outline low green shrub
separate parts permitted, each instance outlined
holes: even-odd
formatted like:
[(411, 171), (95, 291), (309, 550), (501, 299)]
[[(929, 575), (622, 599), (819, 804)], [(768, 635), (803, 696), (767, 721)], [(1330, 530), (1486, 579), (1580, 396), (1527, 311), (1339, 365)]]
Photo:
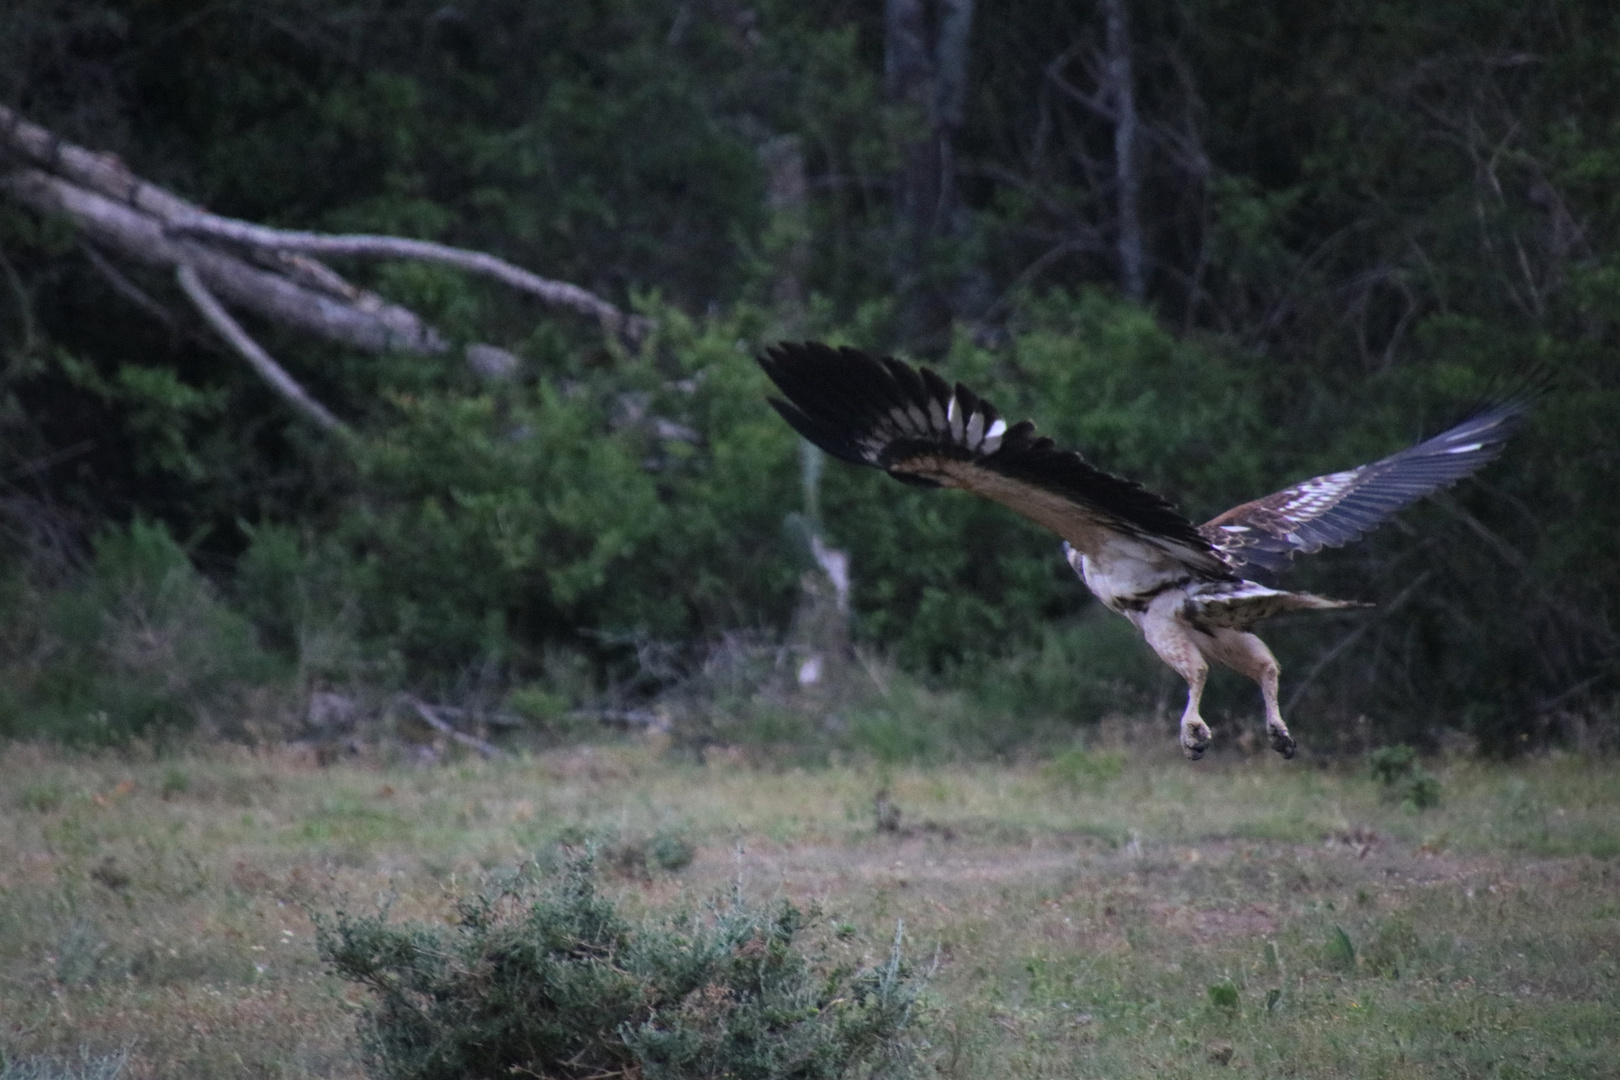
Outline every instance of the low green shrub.
[(1369, 767), (1373, 776), (1383, 787), (1386, 796), (1420, 810), (1438, 805), (1440, 798), (1439, 778), (1419, 764), (1416, 750), (1406, 745), (1392, 745), (1375, 750), (1369, 757)]
[(1327, 940), (1324, 952), (1326, 964), (1330, 969), (1347, 972), (1354, 971), (1357, 965), (1358, 953), (1356, 946), (1346, 930), (1341, 926), (1335, 925)]
[(74, 581), (46, 595), (37, 607), (8, 613), (13, 619), (4, 696), (0, 703), (0, 735), (46, 735), (77, 743), (118, 744), (137, 736), (190, 728), (205, 717), (234, 722), (242, 691), (276, 681), (282, 669), (258, 646), (251, 624), (224, 603), (163, 525), (137, 519), (126, 529), (104, 531), (95, 541), (89, 567)]
[(1391, 917), (1380, 923), (1363, 953), (1363, 959), (1367, 968), (1377, 974), (1398, 978), (1410, 974), (1421, 947), (1421, 940), (1412, 925), (1403, 918)]
[(700, 913), (686, 912), (632, 921), (598, 887), (593, 856), (574, 858), (543, 882), (529, 872), (461, 904), (452, 925), (389, 924), (385, 914), (318, 917), (319, 953), (338, 974), (372, 991), (360, 1023), (370, 1074), (382, 1080), (477, 1080), (529, 1075), (581, 1080), (601, 1076), (781, 1078), (894, 1077), (909, 1073), (918, 1060), (913, 1033), (920, 978), (902, 961), (898, 938), (885, 963), (867, 966), (831, 961), (826, 944), (818, 955), (801, 941), (812, 920), (789, 903), (762, 910), (736, 898)]

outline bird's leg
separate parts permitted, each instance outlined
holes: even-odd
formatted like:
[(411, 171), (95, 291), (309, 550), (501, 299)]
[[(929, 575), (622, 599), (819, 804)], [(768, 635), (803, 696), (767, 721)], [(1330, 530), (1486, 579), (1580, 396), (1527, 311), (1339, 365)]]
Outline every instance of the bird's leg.
[(1272, 748), (1286, 758), (1293, 758), (1297, 746), (1282, 718), (1278, 701), (1280, 666), (1269, 648), (1255, 634), (1224, 629), (1217, 632), (1213, 641), (1205, 645), (1205, 651), (1213, 658), (1258, 683), (1261, 689), (1266, 715), (1266, 727)]
[(1148, 643), (1161, 658), (1188, 683), (1188, 699), (1180, 724), (1180, 741), (1187, 758), (1196, 760), (1202, 757), (1210, 741), (1210, 729), (1199, 713), (1199, 706), (1208, 671), (1208, 665), (1194, 637), (1194, 632), (1175, 615), (1182, 602), (1182, 596), (1168, 594), (1156, 599), (1142, 615), (1139, 624)]
[(1194, 675), (1188, 678), (1188, 700), (1180, 722), (1180, 741), (1186, 756), (1191, 760), (1198, 760), (1203, 756), (1211, 738), (1210, 729), (1199, 713), (1199, 706), (1207, 675), (1207, 665), (1199, 668)]
[(1282, 718), (1278, 701), (1280, 668), (1267, 647), (1256, 638), (1255, 642), (1265, 651), (1269, 662), (1265, 667), (1259, 680), (1266, 712), (1266, 726), (1272, 748), (1286, 759), (1292, 759), (1296, 752), (1296, 743)]

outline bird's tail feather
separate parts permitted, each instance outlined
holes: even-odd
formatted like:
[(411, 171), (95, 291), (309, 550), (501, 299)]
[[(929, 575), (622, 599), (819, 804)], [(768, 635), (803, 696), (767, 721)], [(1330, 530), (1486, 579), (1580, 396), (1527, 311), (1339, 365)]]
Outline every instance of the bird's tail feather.
[(1201, 627), (1246, 630), (1264, 619), (1293, 612), (1352, 609), (1373, 606), (1366, 603), (1325, 597), (1310, 593), (1279, 590), (1246, 580), (1237, 583), (1213, 582), (1207, 586), (1193, 590), (1188, 597), (1186, 615), (1193, 624)]

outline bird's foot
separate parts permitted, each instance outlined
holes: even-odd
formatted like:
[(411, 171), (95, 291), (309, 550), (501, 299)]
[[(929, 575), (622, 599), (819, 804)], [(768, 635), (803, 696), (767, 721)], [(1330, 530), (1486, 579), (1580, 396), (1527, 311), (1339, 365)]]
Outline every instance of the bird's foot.
[(1211, 738), (1209, 726), (1202, 719), (1182, 723), (1180, 740), (1185, 756), (1190, 760), (1198, 760), (1204, 755)]
[(1268, 727), (1271, 747), (1286, 759), (1291, 759), (1295, 756), (1297, 745), (1295, 740), (1285, 727)]

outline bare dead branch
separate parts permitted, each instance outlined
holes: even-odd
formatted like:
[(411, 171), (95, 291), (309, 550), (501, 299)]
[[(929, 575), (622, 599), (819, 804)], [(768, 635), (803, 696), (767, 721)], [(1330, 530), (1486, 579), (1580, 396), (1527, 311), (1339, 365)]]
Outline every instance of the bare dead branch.
[(200, 212), (201, 208), (139, 178), (114, 154), (93, 152), (64, 141), (48, 130), (24, 119), (12, 109), (0, 104), (0, 148), (41, 168), (141, 212), (164, 218)]
[(1113, 100), (1100, 91), (1088, 94), (1068, 80), (1063, 71), (1075, 57), (1074, 52), (1066, 50), (1058, 59), (1049, 64), (1044, 73), (1046, 79), (1068, 97), (1088, 111), (1110, 123), (1118, 122)]
[(1061, 240), (1023, 269), (995, 302), (987, 309), (986, 318), (998, 317), (1010, 309), (1019, 292), (1030, 285), (1049, 267), (1069, 255), (1102, 252), (1107, 246), (1090, 226), (1082, 226), (1078, 231), (1079, 235)]
[[(548, 280), (486, 254), (393, 237), (336, 237), (268, 229), (216, 215), (136, 176), (116, 155), (96, 153), (71, 144), (0, 104), (0, 164), (14, 167), (0, 173), (0, 188), (37, 212), (68, 216), (101, 254), (117, 255), (168, 271), (190, 265), (205, 288), (229, 305), (328, 340), (373, 351), (392, 350), (434, 355), (450, 352), (450, 343), (415, 313), (351, 283), (312, 256), (312, 252), (383, 255), (445, 262), (495, 277), (551, 303), (593, 315), (609, 328), (635, 338), (652, 326), (577, 286)], [(516, 356), (493, 345), (468, 345), (464, 358), (479, 374), (506, 377), (520, 366)], [(105, 273), (112, 265), (104, 259), (95, 264), (118, 291), (155, 315), (157, 308), (136, 298), (140, 291)], [(223, 250), (208, 239), (223, 239), (248, 246), (248, 252)]]
[(38, 169), (23, 169), (0, 178), (0, 187), (38, 212), (68, 215), (93, 244), (166, 271), (182, 265), (191, 265), (207, 288), (227, 302), (276, 322), (338, 342), (376, 351), (389, 349), (434, 354), (449, 352), (449, 343), (408, 309), (376, 299), (366, 304), (346, 303), (326, 293), (313, 291), (273, 272), (254, 267), (233, 256), (201, 243), (168, 237), (159, 219)]
[(196, 211), (168, 220), (167, 231), (172, 235), (205, 236), (269, 250), (340, 256), (375, 256), (437, 262), (491, 277), (553, 305), (568, 308), (595, 317), (612, 329), (634, 334), (645, 333), (647, 320), (628, 316), (616, 306), (578, 286), (541, 277), (492, 255), (422, 240), (378, 235), (345, 235), (283, 230)]
[(39, 474), (91, 451), (98, 445), (94, 439), (86, 439), (60, 450), (33, 459), (11, 470), (5, 477), (9, 480), (22, 479)]
[(424, 722), (434, 730), (458, 743), (476, 750), (487, 758), (498, 758), (504, 756), (503, 751), (491, 744), (461, 731), (438, 716), (433, 707), (414, 697), (406, 696), (402, 698)]
[(303, 414), (327, 431), (344, 436), (352, 435), (349, 429), (328, 410), (311, 396), (247, 334), (208, 290), (192, 267), (182, 264), (176, 270), (176, 280), (202, 316), (239, 355), (281, 396)]

